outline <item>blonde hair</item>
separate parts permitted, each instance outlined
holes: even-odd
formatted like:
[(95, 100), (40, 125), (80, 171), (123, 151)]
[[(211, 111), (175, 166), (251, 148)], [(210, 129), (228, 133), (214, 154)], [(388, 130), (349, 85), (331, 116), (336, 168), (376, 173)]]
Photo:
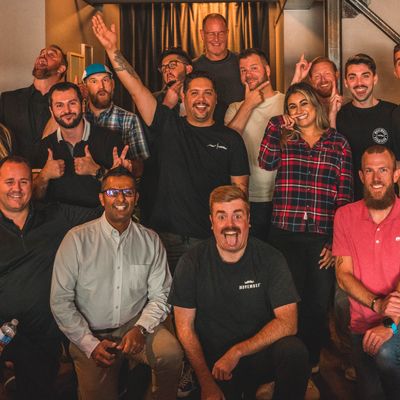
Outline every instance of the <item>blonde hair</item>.
[(210, 195), (209, 202), (210, 212), (212, 213), (213, 204), (215, 203), (230, 202), (237, 199), (241, 199), (245, 203), (247, 212), (249, 212), (250, 208), (249, 202), (247, 196), (239, 187), (231, 185), (226, 185), (224, 186), (220, 186), (216, 188), (212, 191)]

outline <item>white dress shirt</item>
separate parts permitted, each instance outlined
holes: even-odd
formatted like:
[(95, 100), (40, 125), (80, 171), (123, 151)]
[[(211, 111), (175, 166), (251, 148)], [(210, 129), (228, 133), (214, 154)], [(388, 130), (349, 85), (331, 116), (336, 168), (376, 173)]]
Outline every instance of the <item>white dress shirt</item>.
[(100, 341), (93, 335), (92, 331), (119, 327), (141, 313), (137, 323), (150, 332), (166, 318), (170, 309), (166, 302), (170, 288), (171, 280), (164, 247), (156, 233), (138, 224), (131, 222), (126, 230), (121, 234), (111, 226), (103, 213), (100, 218), (71, 229), (62, 241), (55, 258), (50, 299), (51, 308), (57, 323), (66, 336), (82, 350), (89, 357)]

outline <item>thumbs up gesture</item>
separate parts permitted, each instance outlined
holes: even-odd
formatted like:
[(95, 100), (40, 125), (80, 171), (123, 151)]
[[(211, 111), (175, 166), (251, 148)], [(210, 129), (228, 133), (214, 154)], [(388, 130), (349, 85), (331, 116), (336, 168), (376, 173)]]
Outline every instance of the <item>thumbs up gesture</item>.
[(82, 157), (75, 157), (74, 162), (75, 171), (77, 175), (90, 175), (95, 176), (97, 171), (100, 167), (93, 159), (91, 153), (90, 153), (88, 145), (85, 145), (84, 151), (86, 156)]
[(53, 153), (53, 152), (49, 147), (48, 149), (48, 157), (46, 163), (41, 172), (41, 176), (47, 181), (51, 179), (57, 179), (64, 175), (65, 168), (65, 164), (64, 160), (58, 159), (60, 160), (54, 160)]

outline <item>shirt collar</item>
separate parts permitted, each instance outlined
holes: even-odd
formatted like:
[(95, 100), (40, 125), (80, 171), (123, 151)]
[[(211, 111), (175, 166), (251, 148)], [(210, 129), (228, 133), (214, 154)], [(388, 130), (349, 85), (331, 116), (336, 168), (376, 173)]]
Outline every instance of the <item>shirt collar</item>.
[(110, 116), (112, 113), (114, 107), (114, 103), (112, 102), (111, 101), (111, 105), (106, 109), (101, 112), (97, 118), (96, 116), (90, 108), (90, 105), (88, 105), (87, 113), (90, 114), (93, 119), (93, 120), (97, 120), (104, 119)]
[[(83, 135), (81, 141), (88, 141), (90, 134), (90, 123), (84, 118), (83, 117), (84, 123), (84, 130)], [(57, 141), (60, 142), (63, 140), (64, 140), (62, 136), (61, 129), (62, 128), (58, 127), (56, 133), (57, 137)]]
[(121, 239), (125, 238), (133, 223), (131, 219), (126, 230), (121, 234), (109, 223), (105, 215), (104, 211), (102, 215), (100, 218), (100, 222), (101, 228), (106, 235), (112, 237), (117, 237)]
[[(385, 223), (392, 221), (391, 220), (400, 218), (400, 199), (396, 197), (395, 202), (390, 212), (387, 216), (379, 225), (381, 225)], [(367, 220), (368, 220), (374, 223), (369, 212), (369, 210), (366, 205), (364, 200), (361, 200), (362, 204), (362, 219)]]

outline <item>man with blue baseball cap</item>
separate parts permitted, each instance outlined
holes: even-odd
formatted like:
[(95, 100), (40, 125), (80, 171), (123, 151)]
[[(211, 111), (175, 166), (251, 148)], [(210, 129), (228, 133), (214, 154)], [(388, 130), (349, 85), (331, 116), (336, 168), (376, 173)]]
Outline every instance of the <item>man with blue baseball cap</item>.
[(143, 160), (147, 159), (150, 155), (144, 133), (138, 117), (133, 113), (116, 106), (112, 101), (115, 84), (111, 70), (105, 65), (96, 63), (88, 66), (83, 73), (82, 80), (87, 90), (88, 98), (88, 104), (85, 115), (86, 119), (93, 124), (100, 126), (121, 134), (123, 143), (129, 146), (129, 157), (133, 162), (133, 171), (136, 177), (141, 176), (143, 169)]

